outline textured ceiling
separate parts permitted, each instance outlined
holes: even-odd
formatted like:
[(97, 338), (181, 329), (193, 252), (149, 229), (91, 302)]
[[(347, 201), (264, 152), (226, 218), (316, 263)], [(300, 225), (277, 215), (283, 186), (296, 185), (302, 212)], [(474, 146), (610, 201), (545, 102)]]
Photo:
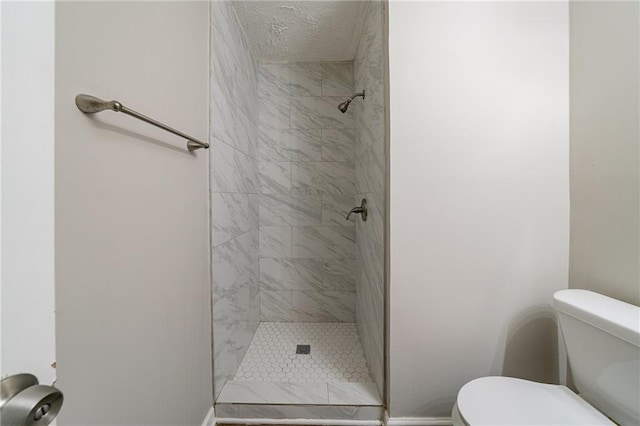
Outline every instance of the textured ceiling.
[(248, 38), (255, 59), (261, 61), (336, 61), (353, 60), (363, 21), (364, 3), (360, 1), (335, 0), (331, 1), (276, 1), (272, 0), (262, 1), (233, 1), (239, 19)]

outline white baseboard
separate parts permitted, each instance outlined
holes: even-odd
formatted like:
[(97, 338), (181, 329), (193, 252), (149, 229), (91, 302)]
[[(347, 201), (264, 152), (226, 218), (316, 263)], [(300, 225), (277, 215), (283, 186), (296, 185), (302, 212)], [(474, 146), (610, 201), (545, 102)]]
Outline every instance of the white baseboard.
[(388, 426), (452, 426), (453, 422), (451, 417), (386, 417), (385, 420), (385, 425)]
[(209, 410), (202, 423), (202, 426), (214, 426), (215, 424), (215, 416), (214, 407), (212, 406)]
[(278, 425), (298, 425), (319, 426), (329, 424), (333, 426), (381, 426), (383, 421), (377, 420), (346, 420), (342, 419), (338, 420), (326, 419), (289, 419), (245, 418), (217, 418), (215, 420), (216, 424), (228, 424), (251, 425), (267, 425), (271, 424)]

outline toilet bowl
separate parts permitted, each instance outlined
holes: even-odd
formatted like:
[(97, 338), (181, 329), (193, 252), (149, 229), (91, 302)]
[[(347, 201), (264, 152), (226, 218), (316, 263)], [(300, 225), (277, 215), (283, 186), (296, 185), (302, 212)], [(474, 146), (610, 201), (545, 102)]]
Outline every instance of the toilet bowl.
[(552, 306), (556, 310), (567, 350), (569, 365), (578, 394), (564, 386), (540, 383), (509, 377), (484, 377), (473, 380), (464, 385), (459, 392), (452, 412), (453, 426), (501, 425), (640, 425), (640, 308), (596, 293), (584, 290), (562, 290), (554, 294)]
[(565, 386), (544, 384), (520, 379), (504, 377), (484, 377), (469, 382), (460, 390), (454, 410), (454, 425), (583, 425), (616, 425), (612, 421)]

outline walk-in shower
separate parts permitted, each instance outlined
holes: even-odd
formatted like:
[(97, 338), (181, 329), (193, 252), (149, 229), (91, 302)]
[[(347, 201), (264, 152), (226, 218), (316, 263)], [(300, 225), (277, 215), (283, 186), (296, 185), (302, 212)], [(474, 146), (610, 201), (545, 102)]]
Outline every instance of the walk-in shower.
[[(382, 30), (383, 12), (380, 2), (242, 2), (212, 2), (211, 155), (213, 326), (216, 416), (223, 419), (274, 419), (379, 420), (382, 415), (384, 380), (384, 293), (385, 144)], [(306, 40), (310, 17), (314, 17), (315, 36)], [(344, 28), (339, 45), (345, 49), (335, 49), (336, 27)], [(274, 34), (273, 15), (285, 23)], [(350, 25), (334, 26), (336, 18)], [(356, 97), (366, 97), (366, 101), (351, 103)], [(352, 21), (360, 22), (353, 31)]]

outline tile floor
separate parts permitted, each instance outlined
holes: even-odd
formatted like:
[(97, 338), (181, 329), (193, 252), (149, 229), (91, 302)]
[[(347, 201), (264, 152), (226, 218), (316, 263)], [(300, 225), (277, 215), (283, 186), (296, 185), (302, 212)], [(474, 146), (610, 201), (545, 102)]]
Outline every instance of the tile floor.
[[(356, 327), (354, 323), (297, 323), (261, 322), (233, 381), (238, 382), (277, 382), (300, 383), (326, 383), (349, 382), (372, 383)], [(297, 345), (310, 345), (310, 354), (296, 354)]]

